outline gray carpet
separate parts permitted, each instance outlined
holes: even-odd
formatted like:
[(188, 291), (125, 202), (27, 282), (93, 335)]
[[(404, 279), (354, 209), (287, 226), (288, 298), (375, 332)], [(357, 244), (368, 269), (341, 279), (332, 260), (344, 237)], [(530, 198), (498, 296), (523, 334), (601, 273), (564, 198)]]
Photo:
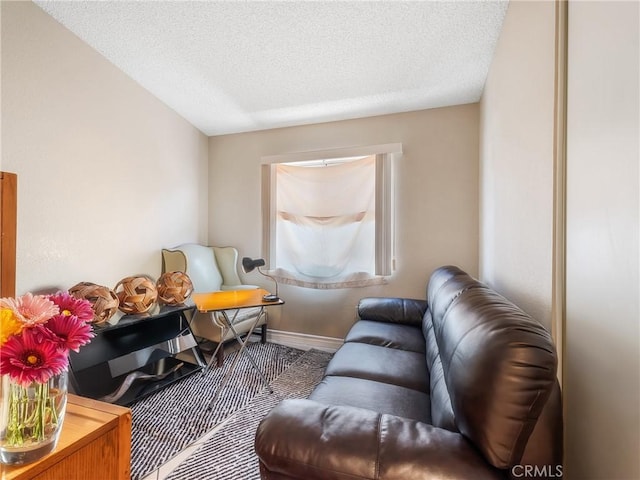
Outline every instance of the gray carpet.
[[(234, 351), (228, 355), (222, 367), (209, 369), (205, 374), (195, 373), (147, 398), (135, 403), (132, 407), (132, 449), (131, 476), (132, 480), (139, 480), (165, 463), (179, 452), (249, 403), (259, 394), (268, 392), (245, 355), (241, 356), (233, 376), (222, 391), (212, 411), (207, 411), (207, 406), (226, 372), (230, 367), (237, 353)], [(275, 387), (274, 381), (306, 352), (275, 344), (250, 343), (248, 346), (269, 382)]]
[(258, 460), (253, 448), (256, 429), (261, 419), (278, 403), (285, 398), (306, 398), (322, 378), (331, 354), (314, 350), (310, 350), (302, 355), (271, 384), (274, 391), (272, 395), (265, 390), (256, 395), (254, 399), (230, 417), (226, 423), (193, 454), (178, 466), (166, 479), (172, 480), (260, 480)]

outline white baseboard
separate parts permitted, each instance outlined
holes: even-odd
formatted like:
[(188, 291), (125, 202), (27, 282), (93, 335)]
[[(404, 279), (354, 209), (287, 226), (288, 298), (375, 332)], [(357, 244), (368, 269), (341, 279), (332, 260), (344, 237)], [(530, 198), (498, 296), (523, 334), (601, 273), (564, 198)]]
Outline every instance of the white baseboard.
[(313, 348), (319, 350), (333, 353), (344, 344), (343, 339), (338, 338), (314, 335), (292, 332), (267, 329), (267, 341), (273, 343), (279, 344), (303, 350), (309, 350)]

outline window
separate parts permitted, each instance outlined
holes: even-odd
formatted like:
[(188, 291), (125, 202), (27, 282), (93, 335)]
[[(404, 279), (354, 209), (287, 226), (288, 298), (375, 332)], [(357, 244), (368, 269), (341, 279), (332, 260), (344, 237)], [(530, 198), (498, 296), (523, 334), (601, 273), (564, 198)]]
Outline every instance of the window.
[(271, 272), (280, 282), (314, 288), (339, 288), (361, 286), (383, 283), (392, 270), (393, 219), (391, 206), (392, 168), (392, 153), (400, 147), (390, 145), (325, 152), (315, 152), (263, 158), (264, 204), (264, 250), (269, 262)]

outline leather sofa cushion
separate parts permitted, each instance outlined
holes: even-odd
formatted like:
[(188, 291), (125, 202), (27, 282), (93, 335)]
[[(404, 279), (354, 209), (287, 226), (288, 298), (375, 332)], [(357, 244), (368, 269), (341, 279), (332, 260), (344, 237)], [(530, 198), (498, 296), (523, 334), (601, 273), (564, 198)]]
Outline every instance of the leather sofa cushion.
[(431, 407), (432, 425), (452, 431), (458, 431), (455, 423), (455, 419), (447, 386), (444, 380), (444, 373), (438, 347), (433, 328), (431, 312), (427, 311), (424, 316), (423, 326), (423, 330), (426, 341), (426, 359), (430, 374), (430, 385)]
[(326, 369), (325, 374), (329, 375), (361, 378), (405, 387), (425, 393), (429, 393), (429, 377), (424, 355), (423, 353), (414, 352), (360, 343), (350, 342), (344, 344), (335, 354)]
[(368, 297), (360, 300), (357, 307), (358, 318), (362, 319), (388, 323), (397, 323), (415, 326), (419, 326), (422, 318), (427, 308), (427, 301), (418, 299), (397, 298), (388, 297), (384, 298)]
[(432, 272), (427, 285), (426, 294), (426, 300), (431, 310), (437, 293), (441, 287), (453, 277), (457, 275), (468, 275), (458, 267), (449, 265), (441, 267)]
[(505, 473), (489, 466), (475, 448), (462, 435), (436, 428), (426, 423), (370, 410), (338, 405), (327, 405), (307, 399), (285, 399), (264, 418), (256, 432), (255, 449), (262, 463), (261, 471), (266, 479), (345, 480), (423, 480), (428, 479), (505, 480)]
[(349, 342), (362, 343), (415, 352), (425, 353), (425, 342), (420, 328), (413, 326), (375, 321), (365, 320), (361, 320), (356, 322), (347, 335), (345, 339), (345, 343)]
[(482, 288), (488, 290), (486, 286), (476, 280), (464, 272), (455, 275), (439, 287), (435, 293), (433, 293), (430, 282), (429, 287), (429, 292), (434, 295), (432, 302), (429, 307), (432, 317), (433, 324), (436, 329), (436, 336), (439, 337), (439, 332), (437, 328), (443, 324), (442, 319), (447, 313), (452, 304), (466, 291), (470, 289)]
[(458, 429), (449, 394), (445, 380), (442, 364), (439, 360), (431, 370), (430, 381), (431, 414), (433, 425), (444, 429), (457, 432)]
[(477, 288), (467, 288), (457, 295), (442, 315), (433, 314), (433, 326), (443, 368), (444, 376), (459, 431), (473, 442), (493, 466), (506, 469), (519, 462), (530, 435), (556, 381), (557, 360), (551, 337), (544, 327), (501, 296), (478, 282)]
[(381, 413), (395, 415), (428, 423), (431, 422), (430, 413), (430, 399), (428, 394), (400, 386), (368, 380), (338, 376), (326, 376), (315, 389), (309, 398), (322, 403), (336, 405), (343, 405), (368, 409)]

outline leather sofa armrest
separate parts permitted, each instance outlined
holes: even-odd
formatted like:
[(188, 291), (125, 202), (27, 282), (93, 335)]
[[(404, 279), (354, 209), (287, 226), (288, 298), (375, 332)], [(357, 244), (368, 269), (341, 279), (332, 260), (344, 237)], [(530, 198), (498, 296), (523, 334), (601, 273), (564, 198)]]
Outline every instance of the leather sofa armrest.
[(421, 325), (423, 317), (427, 309), (427, 304), (426, 300), (384, 297), (380, 298), (374, 297), (368, 297), (360, 300), (357, 308), (358, 314), (360, 319), (417, 326)]
[(263, 419), (256, 433), (255, 448), (262, 464), (260, 470), (273, 473), (277, 477), (311, 480), (324, 480), (328, 479), (415, 480), (429, 478), (469, 480), (505, 479), (504, 471), (491, 467), (462, 435), (413, 420), (354, 407), (327, 405), (310, 400), (298, 399), (284, 400)]

